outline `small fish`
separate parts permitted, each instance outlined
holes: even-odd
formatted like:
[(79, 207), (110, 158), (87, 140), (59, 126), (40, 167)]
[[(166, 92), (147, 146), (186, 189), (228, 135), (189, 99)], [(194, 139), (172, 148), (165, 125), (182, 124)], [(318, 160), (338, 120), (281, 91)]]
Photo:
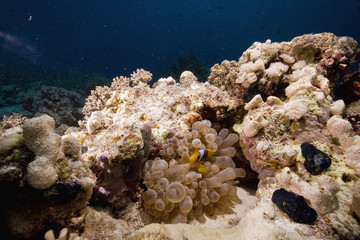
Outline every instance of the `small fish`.
[(213, 155), (213, 151), (209, 149), (202, 149), (200, 150), (199, 150), (193, 154), (191, 156), (189, 159), (190, 167), (192, 168), (196, 168), (200, 173), (204, 173), (207, 171), (206, 167), (202, 164), (200, 163), (204, 160), (211, 157)]

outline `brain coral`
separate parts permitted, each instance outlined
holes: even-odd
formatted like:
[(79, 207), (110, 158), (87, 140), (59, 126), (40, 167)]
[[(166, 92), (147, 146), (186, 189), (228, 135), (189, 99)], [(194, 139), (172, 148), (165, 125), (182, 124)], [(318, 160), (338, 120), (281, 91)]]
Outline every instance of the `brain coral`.
[[(162, 150), (158, 153), (162, 156), (146, 162), (143, 177), (144, 183), (147, 189), (143, 194), (144, 204), (146, 211), (152, 215), (174, 223), (183, 222), (187, 222), (189, 216), (193, 214), (200, 215), (204, 212), (211, 214), (215, 206), (223, 199), (233, 199), (237, 197), (234, 178), (245, 177), (245, 171), (240, 168), (236, 168), (232, 159), (235, 155), (236, 151), (233, 145), (238, 142), (239, 138), (237, 134), (231, 133), (229, 135), (229, 130), (224, 128), (219, 131), (211, 127), (211, 122), (207, 120), (195, 122), (192, 126), (192, 129), (187, 132), (181, 137), (174, 137), (166, 139)], [(190, 158), (200, 150), (204, 150), (208, 155), (203, 157), (204, 160), (197, 164), (192, 164)], [(201, 169), (198, 165), (204, 166), (206, 170)]]

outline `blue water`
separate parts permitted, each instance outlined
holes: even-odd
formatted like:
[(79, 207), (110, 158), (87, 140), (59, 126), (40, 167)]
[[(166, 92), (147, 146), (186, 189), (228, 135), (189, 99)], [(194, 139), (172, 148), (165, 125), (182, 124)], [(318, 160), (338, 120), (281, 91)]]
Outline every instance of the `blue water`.
[[(164, 0), (123, 1), (117, 0), (96, 1), (50, 0), (14, 0), (0, 2), (0, 37), (1, 49), (0, 58), (2, 63), (13, 64), (19, 67), (27, 67), (56, 71), (70, 68), (86, 72), (96, 72), (109, 77), (129, 74), (137, 68), (141, 67), (153, 72), (155, 76), (160, 76), (162, 71), (178, 61), (181, 57), (194, 56), (201, 63), (209, 67), (225, 59), (237, 59), (255, 41), (264, 41), (268, 39), (275, 41), (288, 41), (298, 35), (328, 31), (340, 35), (351, 36), (360, 41), (360, 32), (357, 25), (360, 21), (360, 1), (350, 0), (338, 1), (332, 0), (300, 1), (296, 0), (282, 1), (273, 1), (253, 0), (249, 1), (233, 0), (198, 0), (194, 1)], [(7, 34), (18, 40), (14, 43), (7, 43), (2, 35)]]

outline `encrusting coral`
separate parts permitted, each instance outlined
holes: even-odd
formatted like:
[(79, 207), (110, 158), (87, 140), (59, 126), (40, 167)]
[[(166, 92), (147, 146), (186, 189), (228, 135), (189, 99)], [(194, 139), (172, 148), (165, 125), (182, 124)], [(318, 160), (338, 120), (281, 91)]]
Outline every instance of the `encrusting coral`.
[[(212, 215), (213, 208), (224, 199), (237, 199), (236, 189), (233, 185), (237, 183), (236, 178), (245, 177), (245, 171), (241, 168), (236, 168), (234, 161), (231, 158), (235, 156), (236, 151), (233, 145), (237, 143), (239, 138), (237, 134), (229, 133), (228, 129), (224, 128), (219, 131), (211, 127), (211, 122), (206, 120), (193, 123), (191, 131), (186, 132), (181, 138), (173, 137), (166, 140), (162, 150), (158, 153), (162, 156), (146, 162), (145, 166), (143, 179), (147, 190), (143, 193), (144, 205), (146, 210), (151, 214), (163, 220), (169, 220), (173, 223), (186, 223), (189, 215), (200, 215), (204, 212)], [(191, 160), (191, 156), (201, 150), (205, 151), (206, 156), (196, 164), (192, 164)], [(202, 165), (205, 169), (201, 170), (198, 165)]]

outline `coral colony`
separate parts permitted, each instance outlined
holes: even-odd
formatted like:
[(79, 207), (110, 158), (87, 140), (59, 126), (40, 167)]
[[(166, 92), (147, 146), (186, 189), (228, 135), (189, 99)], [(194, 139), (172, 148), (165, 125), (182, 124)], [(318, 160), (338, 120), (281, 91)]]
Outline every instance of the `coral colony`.
[[(83, 111), (84, 117), (79, 123), (80, 127), (70, 127), (64, 124), (73, 125), (79, 97), (74, 93), (54, 88), (44, 88), (38, 91), (41, 101), (27, 100), (28, 111), (37, 111), (39, 116), (27, 119), (18, 114), (3, 117), (0, 132), (0, 188), (8, 200), (0, 206), (11, 238), (26, 239), (43, 236), (47, 239), (204, 239), (277, 239), (360, 239), (360, 158), (359, 115), (358, 72), (346, 76), (345, 82), (339, 85), (334, 93), (334, 88), (360, 55), (356, 40), (349, 37), (338, 37), (330, 33), (300, 35), (289, 42), (273, 43), (269, 40), (264, 43), (256, 42), (242, 54), (238, 61), (225, 61), (212, 67), (208, 81), (200, 83), (191, 71), (183, 71), (178, 82), (172, 77), (158, 79), (151, 87), (152, 74), (140, 68), (128, 77), (121, 76), (114, 78), (111, 86), (97, 86), (87, 98)], [(244, 190), (244, 184), (257, 180), (256, 194), (251, 195)], [(352, 96), (343, 100), (335, 95), (344, 96), (347, 91)], [(66, 100), (57, 101), (59, 93)]]

